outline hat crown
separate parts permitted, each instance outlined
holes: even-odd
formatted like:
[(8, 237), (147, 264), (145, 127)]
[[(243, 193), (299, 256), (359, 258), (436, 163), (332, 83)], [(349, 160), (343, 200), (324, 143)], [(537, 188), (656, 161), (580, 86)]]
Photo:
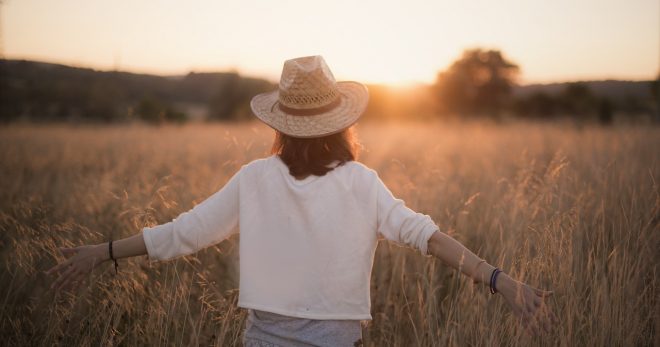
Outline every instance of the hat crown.
[(297, 109), (312, 109), (322, 107), (328, 105), (336, 100), (339, 96), (336, 80), (322, 56), (310, 56), (287, 60), (284, 64), (279, 84), (279, 103), (287, 107)]

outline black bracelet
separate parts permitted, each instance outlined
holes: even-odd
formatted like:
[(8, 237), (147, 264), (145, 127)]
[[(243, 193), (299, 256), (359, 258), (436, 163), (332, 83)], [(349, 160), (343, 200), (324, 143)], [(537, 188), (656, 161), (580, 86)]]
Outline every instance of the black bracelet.
[(109, 256), (112, 261), (114, 261), (114, 265), (116, 274), (118, 273), (118, 265), (117, 261), (114, 257), (113, 255), (112, 240), (110, 240), (109, 243)]
[(491, 274), (490, 281), (490, 292), (491, 294), (495, 294), (497, 293), (496, 286), (496, 280), (498, 275), (503, 271), (498, 268), (495, 268)]

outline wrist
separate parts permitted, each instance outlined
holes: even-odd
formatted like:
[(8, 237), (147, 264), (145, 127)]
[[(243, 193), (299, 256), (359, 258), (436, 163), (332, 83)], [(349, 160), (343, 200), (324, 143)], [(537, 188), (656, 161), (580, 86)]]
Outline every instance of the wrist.
[(513, 290), (515, 290), (515, 285), (516, 281), (510, 277), (510, 276), (503, 272), (497, 277), (497, 279), (495, 283), (495, 287), (496, 291), (504, 295), (511, 292)]
[(101, 262), (110, 261), (109, 246), (107, 242), (96, 245), (95, 248), (96, 258)]

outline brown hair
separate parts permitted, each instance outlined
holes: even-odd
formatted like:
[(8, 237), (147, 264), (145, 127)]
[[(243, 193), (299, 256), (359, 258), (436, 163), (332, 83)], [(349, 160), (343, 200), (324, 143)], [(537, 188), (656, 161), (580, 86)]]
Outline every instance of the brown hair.
[(329, 166), (333, 161), (338, 161), (338, 166), (357, 159), (359, 146), (353, 128), (351, 127), (338, 133), (318, 138), (296, 138), (277, 131), (271, 152), (279, 156), (289, 169), (289, 173), (297, 179), (302, 179), (310, 175), (322, 176), (331, 171), (334, 167)]

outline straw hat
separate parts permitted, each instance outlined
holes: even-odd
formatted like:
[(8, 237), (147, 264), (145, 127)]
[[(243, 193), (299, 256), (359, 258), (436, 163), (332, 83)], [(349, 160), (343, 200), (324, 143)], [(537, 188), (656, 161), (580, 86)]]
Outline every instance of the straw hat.
[(276, 130), (293, 137), (304, 138), (320, 137), (337, 133), (353, 125), (363, 113), (367, 105), (368, 99), (368, 89), (362, 84), (350, 81), (336, 82), (332, 73), (324, 60), (321, 56), (310, 56), (287, 60), (284, 64), (278, 90), (257, 95), (251, 100), (251, 109), (259, 119)]

